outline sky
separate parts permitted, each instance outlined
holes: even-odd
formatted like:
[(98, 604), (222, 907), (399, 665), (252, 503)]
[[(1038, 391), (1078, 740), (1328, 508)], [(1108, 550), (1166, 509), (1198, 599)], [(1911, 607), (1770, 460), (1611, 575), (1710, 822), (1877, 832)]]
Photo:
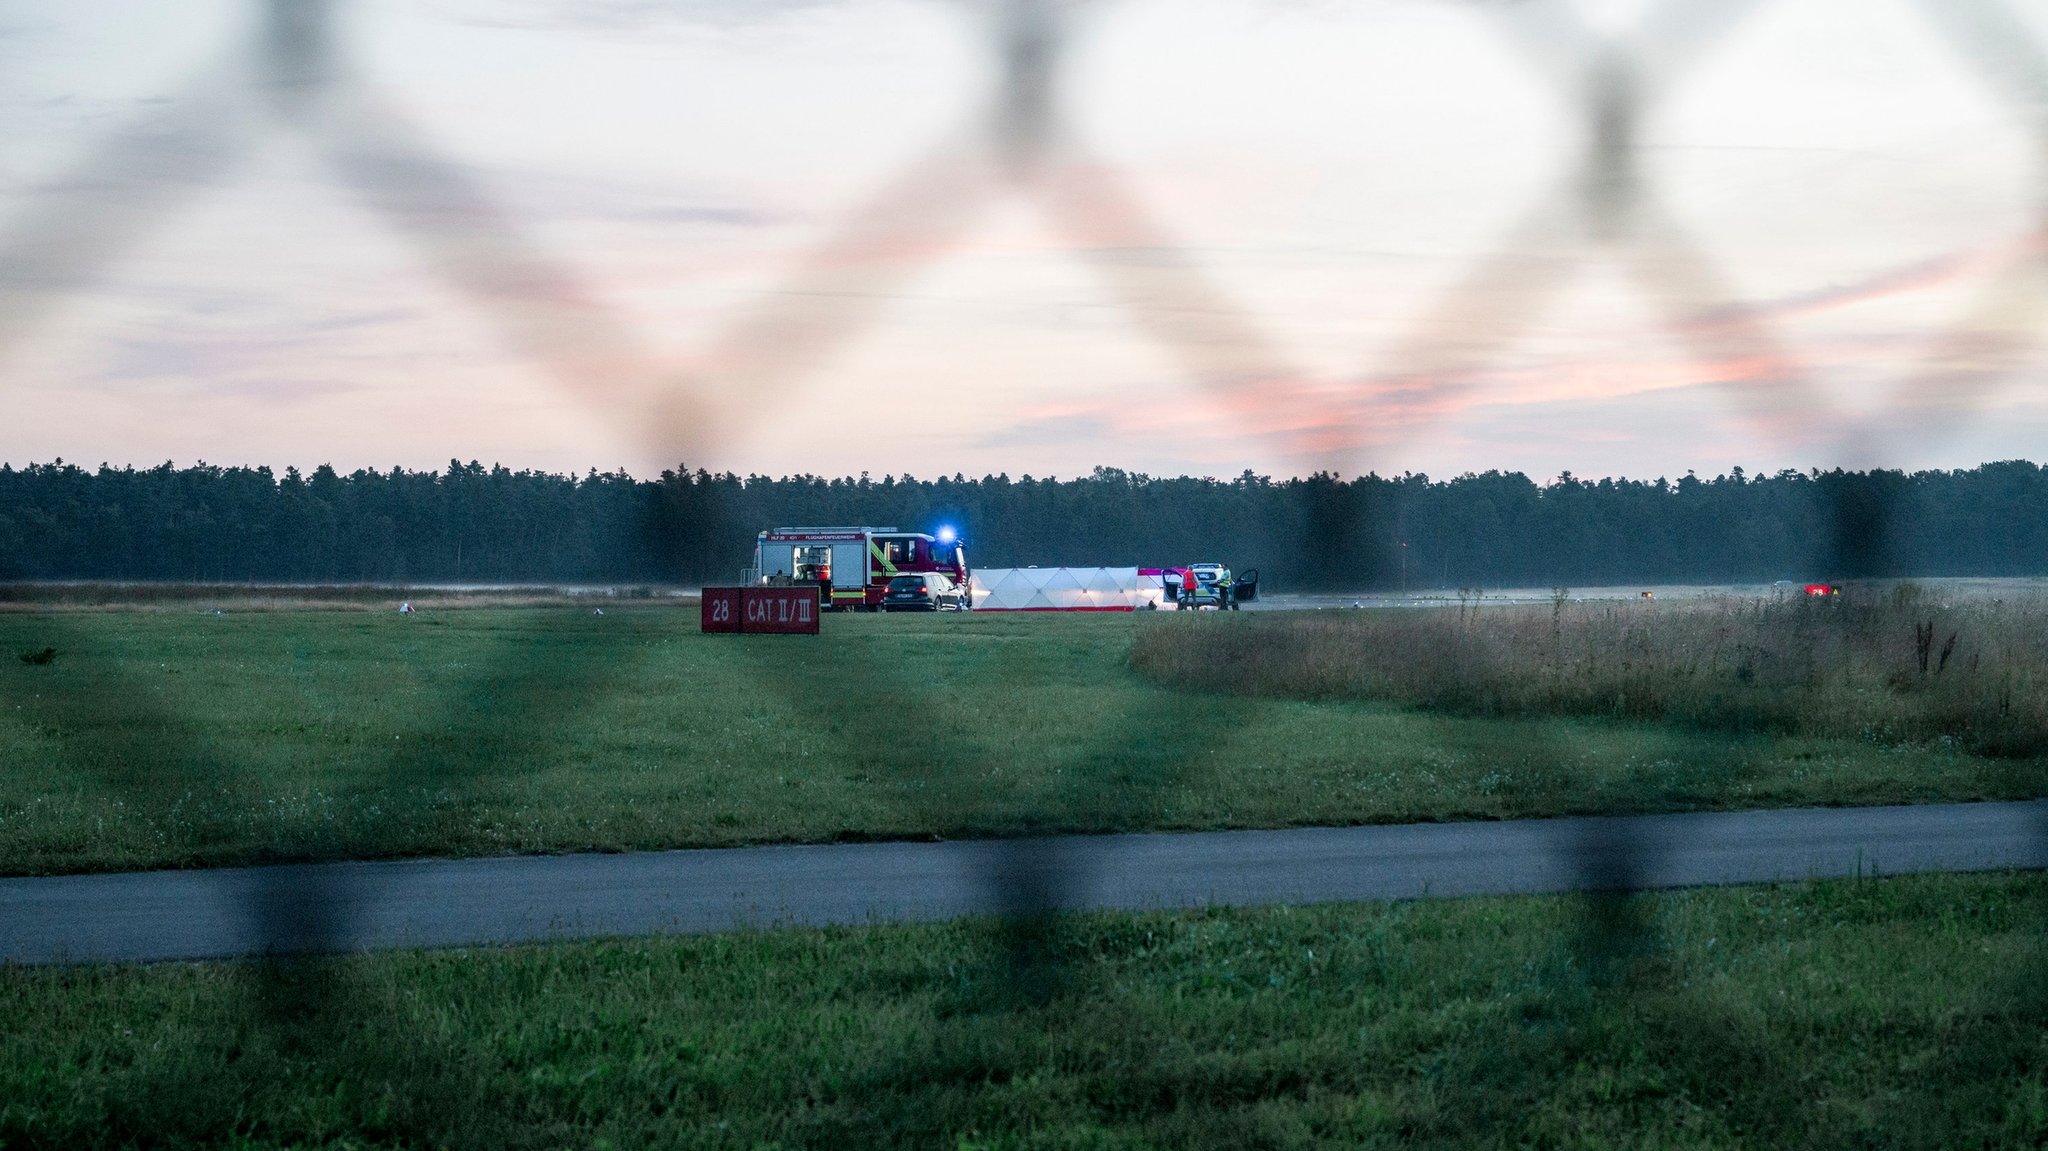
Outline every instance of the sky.
[(2048, 17), (1994, 0), (487, 0), (0, 0), (0, 461), (427, 468), (455, 458), (558, 471), (702, 467), (750, 474), (1075, 474), (1099, 465), (1160, 474), (1523, 471), (1540, 478), (1846, 466), (1949, 467), (2048, 455), (2042, 203), (2048, 200)]

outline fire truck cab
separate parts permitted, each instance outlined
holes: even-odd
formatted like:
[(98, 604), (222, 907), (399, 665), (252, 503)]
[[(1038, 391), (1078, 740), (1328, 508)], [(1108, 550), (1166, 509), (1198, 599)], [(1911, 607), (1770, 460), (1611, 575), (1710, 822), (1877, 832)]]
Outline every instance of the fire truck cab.
[[(890, 579), (903, 574), (940, 573), (965, 588), (971, 580), (964, 544), (947, 528), (937, 534), (907, 533), (893, 527), (798, 527), (775, 528), (758, 534), (751, 579), (758, 584), (819, 584), (821, 604), (826, 610), (879, 610)], [(972, 607), (971, 592), (965, 604)]]

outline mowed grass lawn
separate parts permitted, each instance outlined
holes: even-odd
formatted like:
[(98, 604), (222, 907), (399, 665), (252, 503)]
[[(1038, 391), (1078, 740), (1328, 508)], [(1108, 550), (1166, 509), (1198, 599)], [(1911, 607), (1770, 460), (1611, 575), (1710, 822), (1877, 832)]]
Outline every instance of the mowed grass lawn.
[(308, 963), (0, 970), (0, 1144), (10, 1147), (410, 1147), (947, 1148), (1645, 1147), (1820, 1148), (2038, 1147), (2048, 1141), (2048, 882), (2035, 875), (1867, 880), (1600, 899), (1536, 898), (1064, 918), (1024, 927), (979, 922), (361, 957)]
[[(1710, 732), (1675, 724), (1594, 718), (1453, 716), (1361, 700), (1260, 698), (1151, 681), (1130, 669), (1132, 637), (1150, 628), (1241, 628), (1251, 615), (830, 617), (820, 638), (701, 636), (693, 608), (618, 605), (436, 611), (71, 612), (0, 614), (0, 873), (27, 874), (320, 858), (638, 849), (788, 841), (1482, 819), (1592, 812), (2015, 798), (2046, 792), (2039, 760), (1977, 758), (1952, 745)], [(52, 648), (47, 664), (16, 658)]]

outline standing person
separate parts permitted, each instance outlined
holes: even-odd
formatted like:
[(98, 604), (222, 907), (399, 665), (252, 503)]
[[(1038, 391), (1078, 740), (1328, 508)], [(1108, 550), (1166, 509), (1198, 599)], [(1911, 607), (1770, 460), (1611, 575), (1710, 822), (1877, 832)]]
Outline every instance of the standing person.
[(1234, 592), (1234, 578), (1227, 566), (1219, 571), (1216, 583), (1219, 598), (1218, 602), (1219, 610), (1238, 610)]

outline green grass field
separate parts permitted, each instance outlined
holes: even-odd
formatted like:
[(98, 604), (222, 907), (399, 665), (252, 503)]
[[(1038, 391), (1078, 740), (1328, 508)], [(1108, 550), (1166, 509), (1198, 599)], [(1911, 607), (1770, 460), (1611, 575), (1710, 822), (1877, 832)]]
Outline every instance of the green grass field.
[[(414, 615), (349, 611), (3, 613), (0, 627), (0, 873), (25, 874), (321, 858), (634, 849), (789, 841), (1504, 818), (1568, 813), (2015, 798), (2047, 793), (2039, 760), (1977, 757), (1952, 744), (1706, 730), (1681, 724), (1585, 717), (1453, 715), (1353, 699), (1303, 700), (1235, 695), (1157, 682), (1131, 670), (1132, 637), (1175, 629), (1192, 636), (1247, 626), (1253, 617), (844, 616), (828, 619), (822, 638), (701, 636), (687, 608), (609, 605), (603, 617), (572, 607), (479, 608)], [(56, 649), (47, 665), (14, 656)]]
[(2048, 881), (2034, 876), (1907, 878), (1640, 896), (1619, 902), (1550, 897), (1059, 919), (1024, 930), (983, 922), (378, 956), (293, 964), (0, 970), (0, 1146), (937, 1148), (1650, 1147), (2038, 1147), (2048, 1141)]

